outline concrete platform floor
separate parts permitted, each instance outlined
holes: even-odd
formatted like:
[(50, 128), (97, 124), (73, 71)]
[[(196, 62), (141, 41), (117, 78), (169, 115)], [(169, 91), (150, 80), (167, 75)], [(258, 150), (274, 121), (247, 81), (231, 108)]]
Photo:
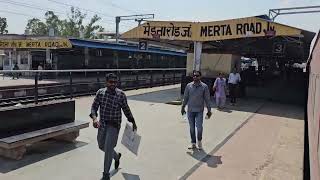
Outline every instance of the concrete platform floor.
[[(250, 119), (240, 130), (231, 137), (229, 141), (224, 144), (221, 148), (216, 151), (212, 151), (208, 156), (205, 163), (201, 163), (198, 168), (188, 179), (193, 180), (209, 180), (213, 179), (226, 180), (232, 179), (243, 180), (282, 180), (286, 179), (295, 180), (303, 180), (303, 150), (304, 124), (301, 116), (303, 113), (299, 108), (276, 104), (267, 103), (254, 115)], [(300, 119), (295, 119), (276, 115), (285, 115), (294, 116)], [(210, 164), (221, 164), (217, 166), (210, 166)]]
[[(30, 85), (34, 86), (35, 82), (35, 80), (31, 78), (25, 78), (13, 79), (10, 77), (0, 77), (0, 88), (9, 87), (17, 87), (26, 85), (30, 86)], [(59, 83), (59, 81), (51, 80), (42, 80), (37, 83), (42, 84), (48, 84)], [(67, 80), (66, 80), (62, 82), (67, 82)]]
[[(137, 180), (141, 179), (146, 180), (203, 179), (237, 179), (241, 178), (254, 179), (271, 179), (275, 177), (295, 177), (293, 178), (277, 178), (280, 179), (301, 179), (303, 148), (303, 120), (298, 120), (303, 117), (303, 110), (294, 106), (272, 104), (259, 100), (246, 99), (240, 100), (236, 107), (229, 107), (224, 111), (213, 110), (213, 116), (209, 119), (204, 121), (204, 151), (193, 153), (186, 149), (190, 142), (187, 122), (182, 119), (179, 106), (164, 104), (167, 102), (178, 99), (180, 96), (179, 85), (127, 91), (130, 106), (137, 122), (138, 134), (142, 137), (137, 157), (129, 151), (120, 143), (124, 127), (121, 130), (116, 150), (123, 154), (118, 172), (112, 169), (112, 180)], [(30, 146), (24, 159), (20, 161), (16, 161), (0, 158), (0, 180), (98, 180), (103, 170), (103, 153), (98, 150), (96, 139), (97, 130), (91, 127), (81, 131), (80, 136), (74, 144), (69, 144), (51, 141), (46, 141)], [(76, 99), (76, 119), (90, 121), (88, 116), (93, 97), (85, 97)], [(125, 117), (121, 126), (125, 126)]]

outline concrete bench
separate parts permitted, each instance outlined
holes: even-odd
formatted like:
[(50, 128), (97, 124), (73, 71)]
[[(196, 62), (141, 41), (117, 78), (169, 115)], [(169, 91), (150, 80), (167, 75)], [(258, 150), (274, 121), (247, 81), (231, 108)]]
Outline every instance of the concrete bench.
[(18, 160), (21, 159), (26, 151), (26, 147), (31, 144), (44, 140), (53, 138), (53, 139), (73, 142), (79, 135), (79, 130), (89, 126), (89, 122), (75, 121), (75, 104), (74, 100), (65, 100), (63, 101), (55, 101), (38, 104), (23, 105), (23, 106), (4, 108), (0, 109), (0, 156)]
[(8, 158), (17, 160), (21, 159), (26, 151), (26, 147), (31, 144), (48, 139), (52, 138), (58, 140), (72, 142), (79, 136), (79, 130), (89, 126), (88, 122), (75, 121), (75, 122), (60, 125), (52, 127), (39, 130), (26, 133), (8, 137), (0, 139), (0, 155)]

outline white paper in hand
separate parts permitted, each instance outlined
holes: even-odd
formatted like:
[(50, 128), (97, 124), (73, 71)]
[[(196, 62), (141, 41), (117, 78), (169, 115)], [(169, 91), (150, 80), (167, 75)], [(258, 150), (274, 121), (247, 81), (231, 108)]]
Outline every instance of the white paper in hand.
[(121, 143), (130, 151), (136, 155), (138, 155), (138, 151), (141, 139), (141, 135), (140, 137), (135, 130), (134, 132), (133, 129), (127, 122), (122, 138)]

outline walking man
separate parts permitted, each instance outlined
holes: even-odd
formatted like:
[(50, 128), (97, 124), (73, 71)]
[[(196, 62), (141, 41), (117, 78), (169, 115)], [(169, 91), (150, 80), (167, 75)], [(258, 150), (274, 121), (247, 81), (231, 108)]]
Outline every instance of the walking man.
[(236, 99), (238, 86), (241, 80), (240, 74), (236, 72), (238, 71), (237, 70), (235, 67), (232, 72), (230, 74), (228, 80), (230, 95), (231, 100), (231, 104), (233, 107), (236, 103)]
[[(109, 171), (112, 163), (112, 159), (116, 160), (115, 161), (115, 169), (118, 169), (120, 163), (121, 153), (117, 153), (114, 149), (117, 143), (119, 131), (121, 126), (121, 121), (122, 117), (121, 110), (122, 109), (129, 122), (131, 122), (133, 126), (133, 130), (136, 130), (137, 128), (135, 121), (129, 107), (127, 103), (127, 98), (123, 91), (117, 88), (116, 87), (118, 78), (115, 74), (111, 73), (106, 76), (106, 88), (103, 88), (97, 91), (96, 96), (92, 105), (90, 117), (92, 118), (94, 128), (98, 128), (98, 133), (97, 137), (98, 145), (101, 150), (105, 152), (104, 163), (104, 169), (103, 176), (102, 180), (109, 180), (110, 176)], [(97, 112), (99, 108), (100, 121), (97, 119), (98, 115)]]
[[(188, 120), (189, 122), (191, 141), (191, 147), (187, 149), (196, 149), (196, 142), (198, 142), (198, 147), (201, 151), (202, 147), (202, 143), (203, 123), (203, 116), (204, 106), (206, 103), (207, 109), (207, 116), (210, 117), (212, 113), (211, 112), (210, 95), (208, 87), (205, 83), (201, 82), (201, 72), (199, 71), (194, 71), (193, 74), (193, 82), (190, 83), (186, 86), (184, 94), (184, 98), (182, 106), (181, 113), (182, 115), (186, 113), (185, 108), (186, 104), (188, 106), (187, 113)], [(197, 137), (196, 134), (196, 128), (197, 130)]]

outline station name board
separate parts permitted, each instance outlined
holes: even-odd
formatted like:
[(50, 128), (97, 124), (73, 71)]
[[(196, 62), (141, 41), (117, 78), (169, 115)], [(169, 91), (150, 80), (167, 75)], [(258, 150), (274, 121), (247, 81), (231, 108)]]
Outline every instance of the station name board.
[(262, 31), (262, 24), (261, 22), (257, 22), (255, 23), (251, 23), (237, 24), (233, 27), (232, 25), (228, 24), (219, 25), (209, 26), (201, 26), (201, 30), (200, 35), (201, 37), (206, 36), (204, 37), (211, 36), (231, 36), (236, 34), (237, 35), (245, 35), (249, 32), (255, 34), (260, 34)]
[(297, 35), (301, 34), (301, 30), (296, 28), (291, 27), (259, 18), (255, 17), (251, 17), (245, 18), (231, 20), (210, 22), (180, 22), (172, 21), (174, 22), (164, 21), (150, 21), (145, 23), (140, 26), (133, 29), (123, 34), (120, 38), (128, 39), (132, 38), (155, 39), (177, 40), (194, 41), (209, 41), (229, 39), (234, 39), (246, 37), (276, 36), (284, 36)]
[(151, 24), (147, 23), (143, 26), (144, 28), (144, 34), (148, 36), (152, 35), (156, 35), (172, 37), (174, 36), (177, 37), (191, 37), (191, 30), (192, 26), (191, 24), (187, 26), (178, 26), (172, 23), (169, 24), (169, 26), (162, 25), (158, 26), (151, 26), (149, 25)]
[(68, 48), (72, 48), (72, 46), (69, 40), (65, 39), (61, 39), (57, 40), (0, 40), (0, 49), (15, 49), (13, 48), (20, 49), (53, 49)]

